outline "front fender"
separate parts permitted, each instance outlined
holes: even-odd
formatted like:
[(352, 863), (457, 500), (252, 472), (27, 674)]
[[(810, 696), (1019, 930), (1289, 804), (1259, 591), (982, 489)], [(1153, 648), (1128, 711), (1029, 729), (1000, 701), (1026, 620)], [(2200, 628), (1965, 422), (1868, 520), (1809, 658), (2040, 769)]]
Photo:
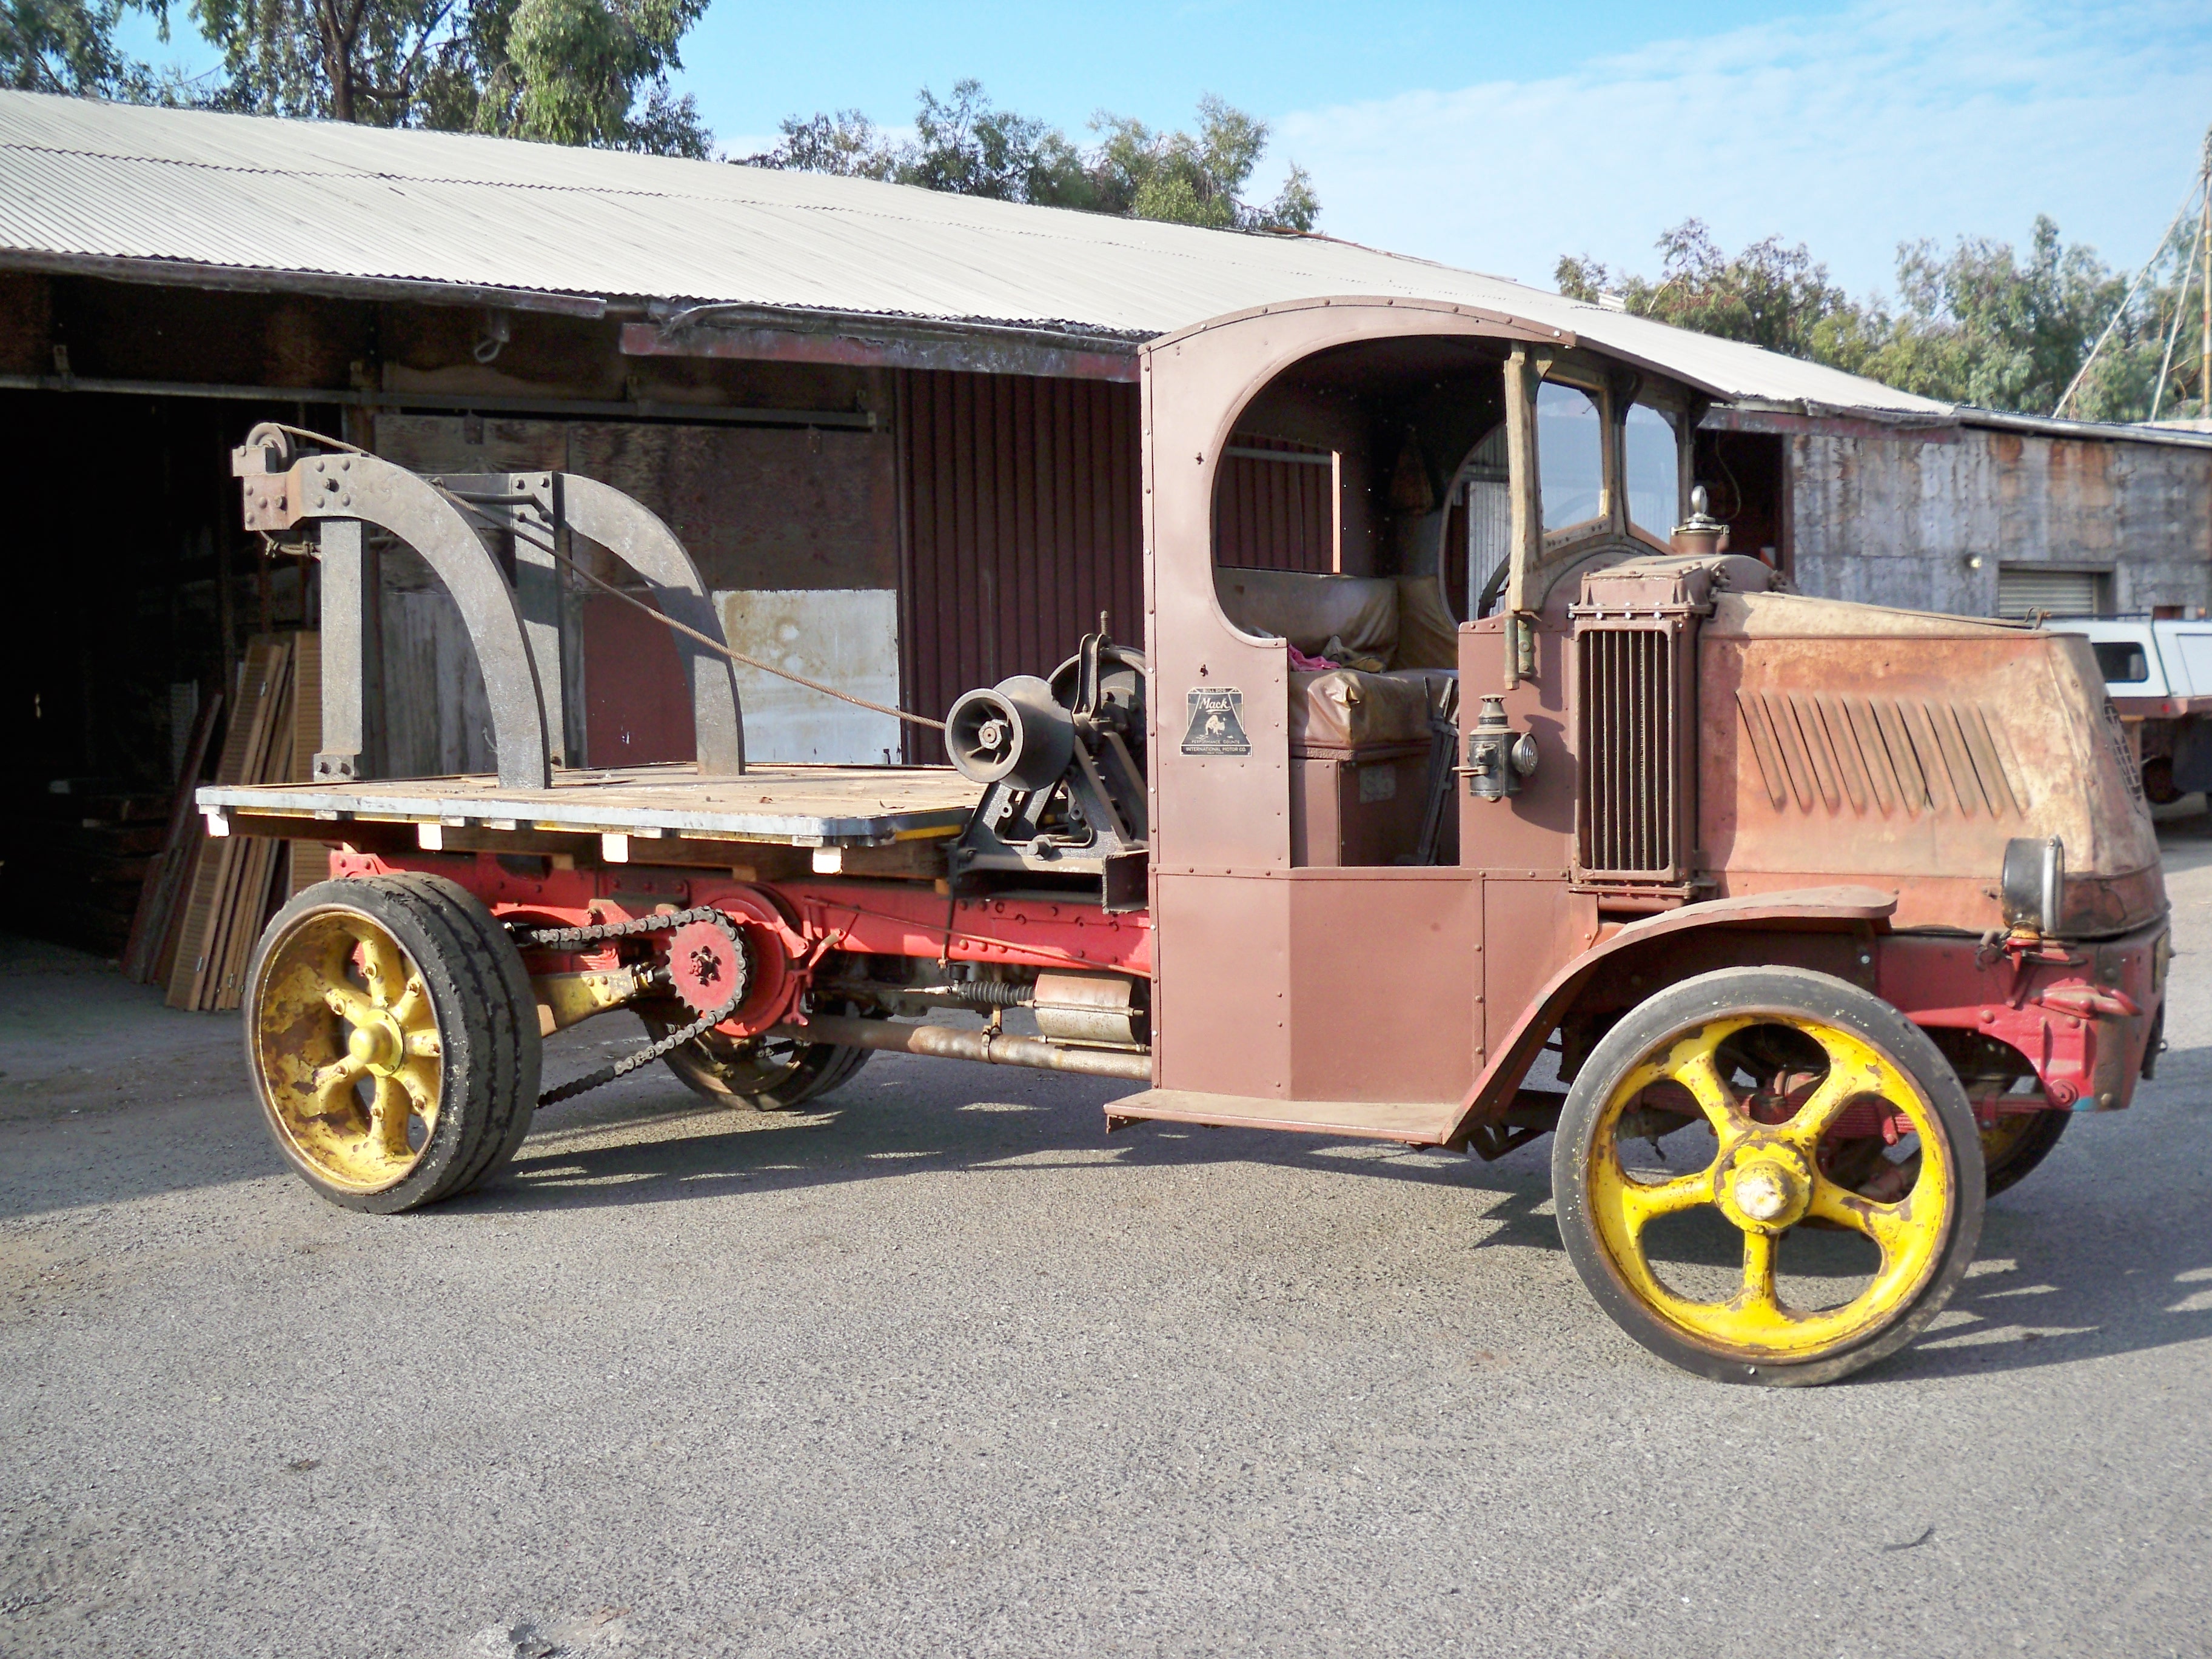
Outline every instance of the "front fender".
[(1787, 933), (1886, 927), (1899, 902), (1897, 893), (1865, 886), (1841, 885), (1763, 893), (1687, 905), (1624, 925), (1563, 966), (1528, 1005), (1470, 1090), (1449, 1141), (1462, 1142), (1476, 1125), (1503, 1115), (1545, 1043), (1594, 975), (1611, 959), (1648, 945), (1656, 939), (1712, 928), (1765, 927)]

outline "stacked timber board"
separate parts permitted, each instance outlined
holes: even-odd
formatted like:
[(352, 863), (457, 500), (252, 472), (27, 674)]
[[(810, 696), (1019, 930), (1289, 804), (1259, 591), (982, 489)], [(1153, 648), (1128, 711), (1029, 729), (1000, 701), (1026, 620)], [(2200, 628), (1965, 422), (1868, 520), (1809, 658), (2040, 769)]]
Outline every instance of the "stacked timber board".
[[(188, 875), (175, 885), (179, 902), (169, 917), (151, 914), (142, 921), (140, 934), (161, 939), (159, 948), (141, 948), (139, 967), (165, 984), (168, 1006), (224, 1011), (239, 1006), (251, 951), (267, 917), (290, 893), (319, 878), (310, 860), (296, 858), (290, 843), (252, 836), (199, 837)], [(240, 672), (216, 775), (218, 784), (275, 783), (305, 777), (319, 739), (319, 664), (318, 635), (306, 634), (257, 638), (248, 647)], [(190, 793), (198, 780), (190, 771), (181, 781), (191, 817)], [(308, 718), (301, 718), (303, 690)]]
[(190, 735), (159, 849), (144, 875), (121, 961), (124, 975), (137, 983), (167, 982), (163, 963), (173, 959), (182, 896), (186, 892), (202, 833), (193, 799), (225, 699), (219, 691), (201, 705)]

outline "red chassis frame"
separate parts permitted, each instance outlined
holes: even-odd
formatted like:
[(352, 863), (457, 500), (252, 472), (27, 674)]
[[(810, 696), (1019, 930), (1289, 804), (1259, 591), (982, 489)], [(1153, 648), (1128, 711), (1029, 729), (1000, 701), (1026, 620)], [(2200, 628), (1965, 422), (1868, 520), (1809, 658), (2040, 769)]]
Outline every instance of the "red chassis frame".
[[(760, 952), (760, 973), (742, 1008), (720, 1029), (738, 1038), (805, 1020), (795, 1006), (815, 967), (830, 953), (1151, 976), (1151, 916), (1143, 912), (1110, 916), (1091, 904), (1024, 898), (949, 898), (920, 884), (823, 878), (755, 884), (692, 870), (643, 866), (564, 869), (539, 856), (337, 852), (331, 856), (333, 878), (361, 878), (409, 871), (444, 875), (468, 889), (498, 916), (558, 927), (620, 922), (659, 912), (711, 904), (781, 946)], [(2063, 948), (2026, 940), (1874, 931), (1761, 933), (1762, 956), (1796, 960), (1865, 985), (1924, 1027), (1979, 1032), (2014, 1048), (2034, 1067), (2040, 1090), (1976, 1100), (1980, 1116), (2055, 1108), (2095, 1110), (2124, 1105), (2157, 1034), (2142, 1010), (2159, 1004), (2163, 922), (2117, 939)], [(1607, 991), (1634, 983), (1632, 999), (1647, 994), (1647, 978), (1678, 978), (1745, 961), (1742, 934), (1719, 919), (1638, 950), (1592, 951), (1586, 975), (1562, 974), (1559, 1015), (1613, 1000)], [(1495, 1116), (1512, 1102), (1522, 1077), (1492, 1073), (1465, 1106), (1462, 1129)]]
[[(718, 1029), (735, 1037), (750, 1036), (780, 1024), (805, 1024), (795, 1006), (815, 966), (830, 952), (1151, 977), (1151, 921), (1146, 912), (1109, 915), (1096, 906), (1030, 898), (948, 898), (921, 884), (820, 878), (757, 884), (687, 869), (622, 866), (603, 870), (562, 869), (543, 855), (441, 854), (398, 855), (335, 850), (330, 860), (333, 878), (362, 878), (407, 871), (443, 875), (470, 890), (499, 918), (571, 927), (620, 922), (667, 910), (711, 905), (781, 945), (781, 952), (759, 951), (757, 980), (737, 1014)], [(542, 874), (515, 867), (544, 865)]]

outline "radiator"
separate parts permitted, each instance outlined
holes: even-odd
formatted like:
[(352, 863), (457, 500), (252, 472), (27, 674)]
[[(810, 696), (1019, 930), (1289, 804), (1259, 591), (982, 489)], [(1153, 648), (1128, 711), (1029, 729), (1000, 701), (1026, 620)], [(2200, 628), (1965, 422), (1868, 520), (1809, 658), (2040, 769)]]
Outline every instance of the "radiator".
[(1580, 768), (1577, 875), (1583, 883), (1672, 885), (1685, 878), (1683, 845), (1688, 787), (1680, 657), (1685, 634), (1671, 618), (1653, 626), (1583, 626), (1577, 640), (1577, 687)]

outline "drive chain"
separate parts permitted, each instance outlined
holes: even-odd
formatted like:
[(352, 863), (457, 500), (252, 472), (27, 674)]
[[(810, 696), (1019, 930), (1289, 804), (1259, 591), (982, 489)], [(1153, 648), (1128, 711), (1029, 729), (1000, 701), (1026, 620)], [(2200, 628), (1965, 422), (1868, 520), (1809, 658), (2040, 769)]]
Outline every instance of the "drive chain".
[(609, 940), (674, 930), (696, 921), (715, 925), (730, 941), (733, 962), (740, 965), (731, 995), (721, 1006), (611, 1064), (542, 1093), (537, 1103), (542, 1109), (611, 1082), (683, 1047), (736, 1013), (748, 988), (750, 975), (741, 970), (745, 959), (743, 941), (727, 915), (708, 905), (678, 912), (641, 917), (630, 921), (574, 927), (509, 928), (519, 949), (574, 950)]

